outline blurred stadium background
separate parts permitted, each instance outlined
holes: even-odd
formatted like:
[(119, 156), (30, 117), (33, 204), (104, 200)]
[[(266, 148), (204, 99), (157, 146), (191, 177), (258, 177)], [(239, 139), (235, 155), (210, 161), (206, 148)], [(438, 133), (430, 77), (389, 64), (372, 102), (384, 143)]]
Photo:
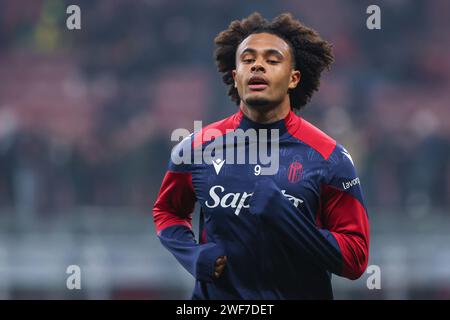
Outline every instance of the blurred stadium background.
[[(193, 279), (160, 244), (154, 233), (151, 209), (164, 174), (171, 147), (170, 134), (174, 128), (193, 129), (193, 120), (211, 122), (233, 113), (236, 107), (228, 98), (212, 58), (214, 37), (232, 21), (257, 11), (269, 18), (288, 11), (333, 43), (336, 60), (331, 72), (325, 74), (320, 89), (302, 115), (344, 144), (353, 156), (361, 178), (371, 221), (371, 254), (369, 264), (381, 267), (381, 290), (366, 289), (367, 273), (355, 282), (333, 277), (336, 299), (450, 299), (450, 2), (446, 0), (350, 1), (323, 0), (238, 1), (206, 0), (196, 1), (152, 0), (116, 1), (0, 0), (0, 299), (133, 299), (189, 298)], [(77, 3), (81, 8), (82, 30), (70, 31), (66, 28), (66, 6)], [(73, 264), (81, 266), (81, 290), (67, 290), (66, 285), (66, 267)], [(371, 3), (381, 6), (381, 30), (368, 30), (366, 9)]]

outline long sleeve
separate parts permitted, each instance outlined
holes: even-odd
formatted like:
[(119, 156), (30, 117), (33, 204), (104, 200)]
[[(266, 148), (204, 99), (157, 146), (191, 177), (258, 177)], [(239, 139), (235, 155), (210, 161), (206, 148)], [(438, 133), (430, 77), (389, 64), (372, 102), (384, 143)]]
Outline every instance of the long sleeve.
[(176, 166), (171, 162), (168, 170), (164, 178), (156, 201), (153, 208), (153, 217), (158, 237), (165, 248), (167, 248), (189, 273), (191, 273), (197, 280), (204, 281), (213, 281), (215, 262), (219, 256), (225, 255), (222, 248), (213, 243), (199, 244), (196, 242), (194, 234), (192, 230), (192, 214), (196, 200), (195, 192), (192, 183), (192, 175), (186, 166), (180, 165)]
[(321, 202), (321, 209), (319, 220), (321, 227), (328, 230), (337, 241), (342, 258), (343, 266), (340, 274), (350, 279), (357, 279), (363, 274), (368, 264), (370, 235), (369, 221), (367, 211), (364, 205), (362, 190), (360, 182), (350, 155), (342, 146), (338, 146), (337, 150), (330, 159), (331, 163), (329, 176), (330, 178), (329, 182), (322, 185)]
[(201, 281), (212, 281), (214, 280), (213, 276), (215, 267), (215, 262), (218, 257), (225, 255), (222, 248), (213, 243), (208, 243), (200, 245), (196, 243), (194, 235), (191, 229), (181, 225), (174, 225), (163, 230), (158, 236), (162, 244), (171, 252), (184, 268), (198, 280)]
[(266, 226), (271, 228), (291, 245), (306, 253), (310, 259), (323, 269), (350, 279), (356, 279), (360, 277), (366, 268), (368, 259), (369, 226), (366, 212), (362, 203), (359, 182), (355, 175), (353, 165), (350, 160), (338, 154), (331, 160), (329, 179), (323, 186), (320, 200), (319, 225), (317, 225), (285, 198), (279, 189), (271, 179), (262, 179), (256, 183), (255, 190), (250, 205), (250, 212), (259, 215)]

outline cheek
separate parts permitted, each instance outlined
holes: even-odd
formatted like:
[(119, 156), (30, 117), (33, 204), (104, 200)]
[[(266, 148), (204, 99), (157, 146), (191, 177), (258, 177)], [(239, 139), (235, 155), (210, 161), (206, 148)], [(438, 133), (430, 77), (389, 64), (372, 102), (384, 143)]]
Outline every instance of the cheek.
[(236, 88), (241, 95), (245, 90), (246, 86), (245, 76), (245, 72), (244, 68), (240, 68), (237, 70), (236, 81), (235, 79), (237, 86), (236, 84)]
[(290, 70), (280, 70), (279, 74), (278, 72), (277, 75), (277, 88), (284, 91), (288, 89), (291, 78), (290, 75)]
[(242, 82), (242, 78), (243, 79), (246, 72), (246, 70), (244, 66), (239, 66), (236, 70), (236, 81), (241, 82)]

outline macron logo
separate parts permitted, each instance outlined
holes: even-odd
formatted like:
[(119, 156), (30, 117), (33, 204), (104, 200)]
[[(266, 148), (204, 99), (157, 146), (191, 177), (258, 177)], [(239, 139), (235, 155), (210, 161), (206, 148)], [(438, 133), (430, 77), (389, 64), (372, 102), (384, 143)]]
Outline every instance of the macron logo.
[(344, 148), (342, 152), (350, 161), (352, 164), (353, 165), (354, 165), (353, 160), (351, 156), (348, 151)]
[(216, 172), (217, 176), (218, 175), (225, 161), (226, 160), (222, 160), (219, 158), (214, 160), (213, 159), (212, 163)]

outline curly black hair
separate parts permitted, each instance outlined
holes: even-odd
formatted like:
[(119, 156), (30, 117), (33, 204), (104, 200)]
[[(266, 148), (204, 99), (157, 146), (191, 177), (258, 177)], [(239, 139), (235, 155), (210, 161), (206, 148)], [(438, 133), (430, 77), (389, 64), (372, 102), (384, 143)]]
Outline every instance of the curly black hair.
[(317, 91), (320, 83), (320, 75), (324, 69), (329, 69), (334, 60), (330, 44), (322, 39), (317, 32), (312, 29), (305, 26), (300, 22), (292, 17), (291, 13), (284, 13), (274, 18), (271, 22), (261, 16), (258, 12), (254, 12), (249, 16), (241, 20), (232, 21), (227, 29), (219, 33), (214, 40), (217, 46), (214, 55), (219, 72), (223, 74), (222, 78), (225, 84), (229, 87), (228, 94), (239, 106), (240, 100), (237, 90), (234, 86), (234, 81), (232, 75), (232, 70), (236, 69), (236, 51), (240, 43), (251, 34), (260, 33), (270, 33), (275, 35), (286, 41), (291, 48), (294, 60), (293, 67), (301, 72), (301, 80), (297, 87), (289, 90), (289, 95), (292, 108), (299, 110), (309, 102), (314, 92)]

